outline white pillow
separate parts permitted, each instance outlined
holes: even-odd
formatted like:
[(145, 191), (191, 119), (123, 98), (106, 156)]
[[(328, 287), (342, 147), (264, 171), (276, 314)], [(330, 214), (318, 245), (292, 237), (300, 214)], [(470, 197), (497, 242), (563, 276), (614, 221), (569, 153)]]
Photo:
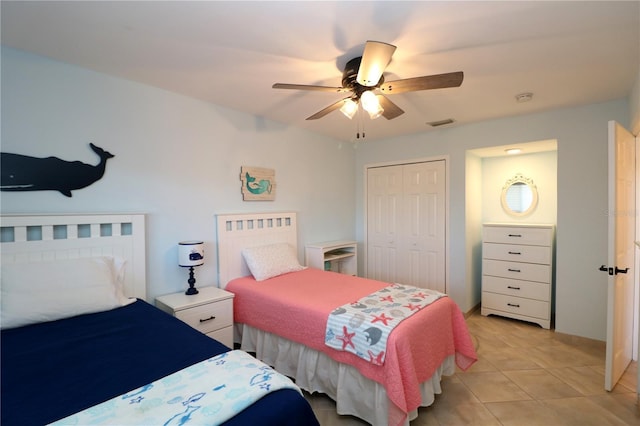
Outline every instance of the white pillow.
[(2, 264), (1, 274), (0, 328), (6, 329), (40, 322), (51, 321), (72, 316), (109, 310), (130, 303), (123, 293), (124, 261), (108, 256), (30, 263)]
[(280, 275), (305, 269), (305, 266), (300, 265), (296, 254), (292, 246), (286, 243), (278, 243), (274, 244), (245, 248), (241, 251), (243, 256), (251, 273), (257, 281), (262, 281)]
[(120, 301), (123, 306), (135, 302), (136, 298), (135, 297), (129, 298), (125, 295), (125, 284), (126, 264), (127, 260), (117, 257), (113, 258), (113, 263), (115, 278), (116, 294)]

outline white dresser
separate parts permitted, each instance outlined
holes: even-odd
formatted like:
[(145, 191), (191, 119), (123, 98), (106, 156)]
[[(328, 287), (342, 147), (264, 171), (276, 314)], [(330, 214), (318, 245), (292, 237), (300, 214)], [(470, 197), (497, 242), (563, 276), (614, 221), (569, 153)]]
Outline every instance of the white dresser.
[(554, 225), (491, 224), (483, 225), (482, 295), (481, 312), (484, 316), (492, 314), (504, 316), (539, 324), (543, 328), (549, 329), (551, 323)]

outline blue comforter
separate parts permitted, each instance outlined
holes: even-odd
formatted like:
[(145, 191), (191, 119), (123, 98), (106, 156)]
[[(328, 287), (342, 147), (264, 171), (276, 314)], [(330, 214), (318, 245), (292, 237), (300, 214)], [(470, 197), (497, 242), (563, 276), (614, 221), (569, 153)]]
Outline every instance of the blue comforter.
[[(226, 346), (196, 331), (189, 326), (139, 299), (133, 304), (109, 311), (1, 331), (1, 424), (5, 426), (18, 425), (22, 426), (46, 424), (65, 417), (144, 385), (230, 349)], [(306, 426), (319, 425), (307, 401), (296, 390), (284, 389), (269, 394), (225, 423), (229, 426), (250, 425)]]

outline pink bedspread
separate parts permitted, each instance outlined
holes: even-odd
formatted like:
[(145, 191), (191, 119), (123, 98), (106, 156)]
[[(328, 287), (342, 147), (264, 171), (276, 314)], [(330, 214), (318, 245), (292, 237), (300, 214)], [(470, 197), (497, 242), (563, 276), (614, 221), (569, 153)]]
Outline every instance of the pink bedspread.
[[(389, 409), (389, 425), (402, 424), (407, 413), (419, 407), (421, 400), (419, 384), (429, 379), (446, 357), (455, 354), (458, 367), (465, 371), (478, 359), (462, 313), (454, 301), (445, 296), (401, 323), (388, 337), (386, 360), (383, 366), (373, 364), (352, 353), (334, 350), (324, 344), (327, 316), (337, 307), (349, 303), (389, 285), (388, 283), (309, 268), (259, 282), (249, 276), (230, 281), (225, 289), (234, 293), (234, 320), (302, 344), (326, 354), (336, 361), (354, 366), (362, 375), (383, 385), (389, 398), (400, 411)], [(400, 412), (400, 416), (391, 414)]]

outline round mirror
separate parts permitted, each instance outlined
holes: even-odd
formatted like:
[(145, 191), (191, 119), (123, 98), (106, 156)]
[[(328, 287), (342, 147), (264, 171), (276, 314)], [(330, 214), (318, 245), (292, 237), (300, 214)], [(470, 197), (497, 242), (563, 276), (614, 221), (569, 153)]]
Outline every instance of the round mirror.
[(515, 216), (524, 216), (532, 212), (537, 205), (538, 199), (537, 189), (532, 180), (518, 174), (513, 178), (508, 180), (502, 190), (501, 202), (504, 210), (509, 214)]

